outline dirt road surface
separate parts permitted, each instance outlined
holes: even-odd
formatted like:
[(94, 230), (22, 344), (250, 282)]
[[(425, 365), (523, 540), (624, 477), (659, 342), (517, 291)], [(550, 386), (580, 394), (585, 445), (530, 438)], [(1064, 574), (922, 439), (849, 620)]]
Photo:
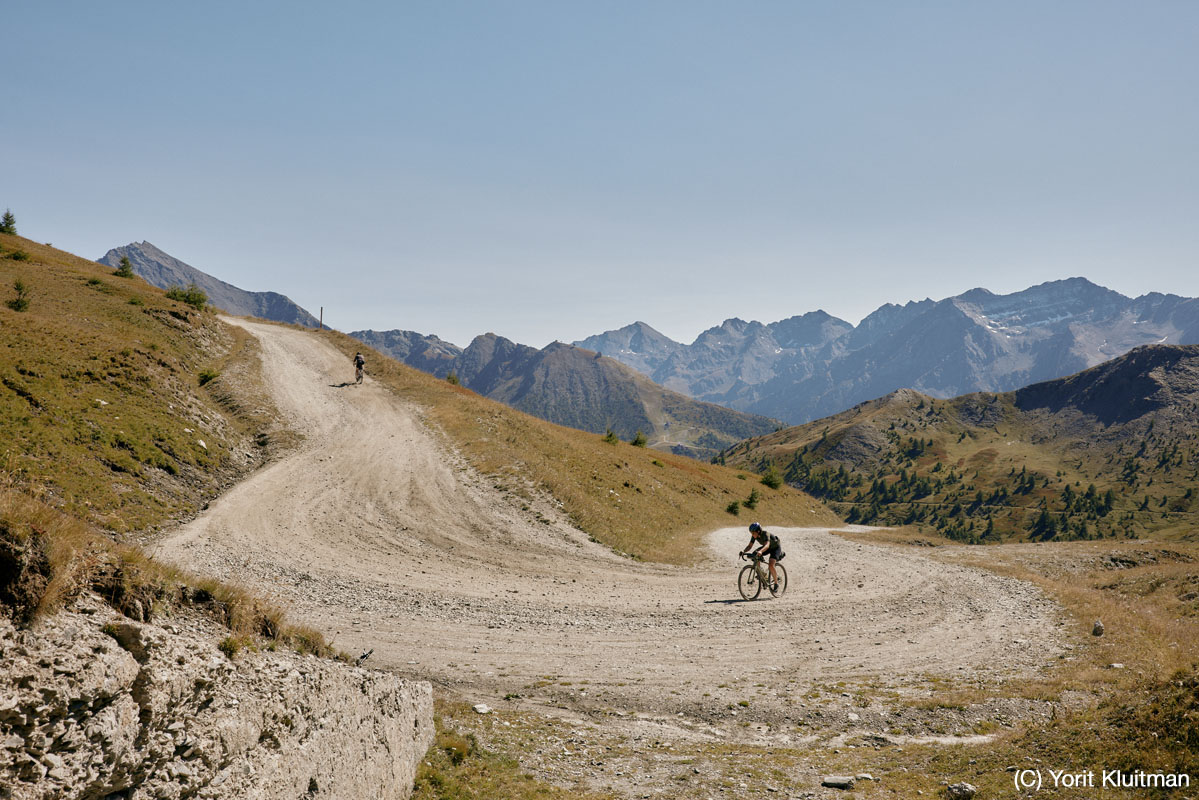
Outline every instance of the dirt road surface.
[[(369, 664), (424, 678), (477, 702), (619, 719), (655, 720), (695, 735), (753, 737), (811, 708), (796, 699), (814, 687), (846, 683), (903, 690), (937, 675), (980, 682), (1036, 672), (1059, 653), (1060, 611), (1031, 585), (933, 559), (924, 548), (899, 549), (852, 542), (820, 529), (785, 529), (761, 521), (782, 537), (791, 584), (784, 598), (743, 602), (736, 591), (737, 552), (749, 539), (742, 527), (714, 531), (704, 565), (688, 569), (636, 563), (616, 555), (571, 527), (549, 499), (532, 509), (472, 471), (422, 419), (422, 413), (368, 378), (362, 386), (346, 385), (354, 371), (348, 360), (319, 338), (293, 329), (236, 321), (261, 339), (266, 376), (279, 408), (307, 438), (296, 451), (256, 473), (157, 545), (155, 556), (244, 585), (279, 601), (294, 618), (319, 627), (340, 648), (355, 654), (373, 648)], [(876, 705), (856, 711), (847, 706), (819, 716), (829, 732), (892, 727), (898, 710)]]

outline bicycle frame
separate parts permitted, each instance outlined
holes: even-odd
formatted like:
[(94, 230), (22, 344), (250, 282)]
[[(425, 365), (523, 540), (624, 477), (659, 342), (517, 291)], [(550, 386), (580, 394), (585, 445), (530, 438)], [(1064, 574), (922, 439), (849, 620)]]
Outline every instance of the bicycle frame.
[(764, 587), (769, 589), (771, 595), (777, 597), (785, 592), (787, 579), (785, 570), (782, 565), (776, 562), (776, 569), (779, 574), (777, 581), (772, 579), (769, 570), (769, 561), (756, 554), (751, 554), (752, 563), (743, 567), (738, 575), (738, 589), (743, 599), (748, 600), (757, 599)]

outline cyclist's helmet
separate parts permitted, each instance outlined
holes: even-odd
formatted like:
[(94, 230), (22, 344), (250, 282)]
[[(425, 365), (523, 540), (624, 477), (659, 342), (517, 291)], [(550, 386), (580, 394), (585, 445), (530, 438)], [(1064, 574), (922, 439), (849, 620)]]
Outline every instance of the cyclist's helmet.
[(760, 524), (756, 522), (754, 522), (749, 525), (749, 532), (754, 533), (761, 532), (762, 528)]

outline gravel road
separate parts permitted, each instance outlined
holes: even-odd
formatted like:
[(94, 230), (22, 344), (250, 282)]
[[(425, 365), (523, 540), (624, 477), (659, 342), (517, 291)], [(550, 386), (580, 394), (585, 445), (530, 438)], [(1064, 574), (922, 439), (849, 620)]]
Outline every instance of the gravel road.
[[(370, 664), (418, 676), (492, 705), (518, 694), (523, 705), (685, 721), (697, 729), (732, 725), (732, 712), (768, 721), (787, 715), (791, 698), (808, 687), (850, 681), (897, 686), (936, 674), (981, 680), (1031, 673), (1059, 653), (1060, 610), (1029, 584), (937, 560), (924, 548), (899, 549), (851, 542), (822, 529), (768, 528), (782, 536), (791, 586), (783, 598), (743, 603), (736, 590), (737, 552), (749, 539), (741, 526), (712, 532), (704, 565), (688, 569), (638, 563), (619, 557), (571, 527), (549, 497), (532, 508), (476, 473), (422, 422), (422, 412), (369, 379), (355, 387), (349, 360), (317, 337), (289, 328), (231, 320), (261, 339), (267, 381), (281, 410), (306, 437), (299, 449), (262, 469), (156, 545), (155, 556), (246, 586), (280, 602), (294, 618), (312, 624), (352, 654), (373, 648)], [(751, 710), (736, 704), (752, 696)]]

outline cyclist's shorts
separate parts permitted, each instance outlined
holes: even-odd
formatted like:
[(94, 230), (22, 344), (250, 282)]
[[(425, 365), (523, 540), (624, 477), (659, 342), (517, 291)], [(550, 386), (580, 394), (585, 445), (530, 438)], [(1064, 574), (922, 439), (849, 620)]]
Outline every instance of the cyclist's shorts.
[(785, 553), (782, 550), (780, 545), (776, 545), (762, 552), (763, 557), (768, 559), (773, 558), (778, 561), (780, 561), (785, 557)]

